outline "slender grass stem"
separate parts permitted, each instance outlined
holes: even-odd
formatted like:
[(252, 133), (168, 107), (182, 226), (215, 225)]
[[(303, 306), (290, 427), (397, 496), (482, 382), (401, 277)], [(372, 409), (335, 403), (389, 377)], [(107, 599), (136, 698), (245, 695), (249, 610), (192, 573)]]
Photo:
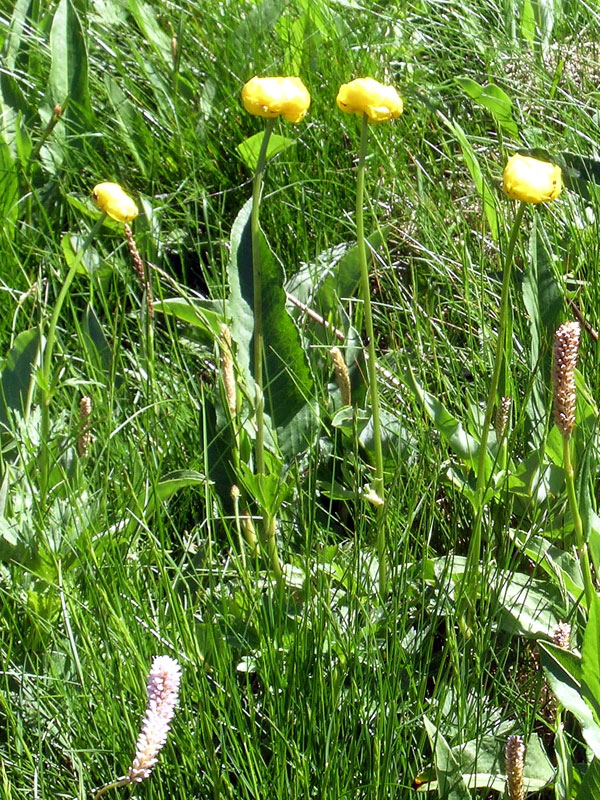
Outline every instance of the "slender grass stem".
[[(256, 475), (265, 475), (264, 422), (264, 347), (262, 293), (262, 266), (259, 249), (259, 210), (268, 143), (276, 120), (271, 119), (266, 122), (265, 130), (258, 157), (253, 185), (251, 220), (252, 260), (253, 270), (254, 358), (254, 373), (256, 388), (255, 416), (256, 420), (255, 461)], [(283, 575), (277, 549), (275, 519), (262, 508), (262, 531), (265, 548), (268, 553), (271, 567), (280, 589), (283, 585)]]
[(387, 586), (386, 540), (383, 516), (384, 508), (384, 472), (381, 433), (380, 408), (378, 388), (374, 330), (370, 295), (369, 272), (368, 268), (364, 227), (364, 200), (365, 168), (368, 133), (368, 119), (365, 113), (362, 118), (361, 135), (357, 176), (356, 211), (357, 242), (361, 275), (365, 328), (367, 337), (369, 388), (373, 426), (373, 441), (375, 460), (375, 477), (371, 487), (382, 502), (377, 509), (377, 535), (376, 544), (379, 566), (379, 583), (380, 593), (384, 596)]
[[(509, 305), (511, 278), (515, 247), (526, 204), (521, 201), (515, 216), (504, 261), (500, 308), (499, 325), (493, 371), (488, 393), (478, 453), (475, 501), (475, 519), (468, 551), (464, 579), (467, 592), (467, 600), (472, 607), (475, 601), (478, 567), (481, 553), (482, 533), (482, 524), (485, 507), (484, 501), (489, 477), (486, 470), (488, 452), (487, 448), (491, 423), (496, 404), (500, 375), (504, 364), (506, 348), (506, 335), (510, 310)], [(459, 597), (459, 617), (464, 612), (463, 599)]]
[(585, 537), (575, 489), (574, 472), (571, 455), (571, 435), (563, 435), (563, 464), (568, 500), (574, 526), (576, 547), (583, 575), (585, 596), (588, 611), (591, 607), (595, 592), (591, 570), (589, 555)]
[(74, 258), (62, 286), (54, 306), (47, 333), (42, 364), (41, 387), (41, 438), (39, 459), (40, 479), (40, 493), (43, 500), (47, 491), (49, 468), (49, 454), (50, 404), (53, 392), (52, 379), (52, 358), (56, 337), (56, 331), (63, 304), (84, 254), (104, 222), (106, 215), (104, 212), (93, 226)]

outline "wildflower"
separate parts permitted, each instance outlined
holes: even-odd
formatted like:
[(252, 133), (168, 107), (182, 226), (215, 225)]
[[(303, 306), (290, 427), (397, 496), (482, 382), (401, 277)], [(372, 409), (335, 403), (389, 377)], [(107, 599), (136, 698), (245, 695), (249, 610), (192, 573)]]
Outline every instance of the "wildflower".
[(505, 193), (509, 198), (535, 204), (552, 201), (558, 197), (562, 190), (562, 172), (560, 166), (544, 161), (517, 153), (510, 157), (505, 167), (503, 175), (503, 188)]
[(160, 751), (165, 744), (178, 696), (181, 672), (178, 662), (168, 656), (159, 656), (154, 658), (147, 682), (148, 701), (145, 718), (137, 741), (135, 758), (127, 776), (130, 783), (139, 782), (149, 777)]
[(237, 392), (233, 357), (232, 352), (233, 347), (230, 329), (224, 322), (221, 326), (221, 335), (219, 339), (220, 357), (221, 373), (223, 381), (227, 403), (230, 413), (234, 418), (237, 413)]
[(281, 115), (290, 122), (298, 123), (305, 117), (311, 101), (310, 94), (299, 77), (259, 77), (255, 76), (243, 86), (242, 99), (245, 110), (251, 114), (265, 118), (272, 119)]
[(524, 800), (523, 776), (525, 747), (521, 736), (512, 735), (508, 737), (505, 749), (505, 763), (507, 796), (508, 800)]
[(337, 105), (343, 112), (350, 113), (365, 114), (370, 122), (382, 122), (399, 117), (403, 111), (403, 103), (394, 86), (384, 85), (371, 78), (358, 78), (347, 84), (343, 84), (340, 88), (337, 97)]
[(505, 435), (508, 423), (512, 402), (511, 397), (503, 396), (496, 410), (495, 425), (495, 429), (498, 442), (502, 441)]
[(118, 222), (128, 223), (137, 217), (139, 211), (133, 199), (127, 195), (119, 184), (108, 182), (104, 182), (95, 186), (92, 193), (92, 198), (99, 209)]
[(81, 398), (79, 405), (80, 430), (77, 445), (78, 453), (81, 458), (88, 458), (93, 438), (91, 431), (91, 421), (92, 401), (90, 396), (85, 396)]
[(577, 361), (580, 336), (580, 324), (574, 320), (565, 323), (559, 327), (555, 334), (554, 341), (552, 379), (554, 388), (554, 418), (556, 426), (564, 437), (570, 437), (575, 423), (576, 405), (575, 370)]
[(570, 649), (571, 635), (571, 624), (564, 622), (559, 622), (556, 626), (553, 632), (553, 643), (560, 648), (568, 650)]
[(347, 406), (351, 404), (351, 385), (349, 371), (339, 347), (332, 347), (329, 352), (334, 365), (336, 380), (340, 393), (342, 405)]

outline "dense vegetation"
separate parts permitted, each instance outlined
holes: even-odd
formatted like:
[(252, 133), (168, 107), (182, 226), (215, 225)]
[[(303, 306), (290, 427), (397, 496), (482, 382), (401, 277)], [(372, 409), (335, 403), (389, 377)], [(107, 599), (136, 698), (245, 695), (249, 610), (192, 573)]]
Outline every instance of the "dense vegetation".
[[(526, 787), (533, 797), (588, 800), (600, 793), (600, 620), (595, 580), (600, 563), (598, 398), (600, 394), (600, 240), (597, 215), (600, 5), (573, 0), (255, 0), (57, 0), (4, 0), (0, 7), (0, 257), (0, 626), (0, 782), (4, 798), (92, 798), (101, 786), (128, 772), (145, 706), (145, 681), (154, 655), (169, 655), (182, 666), (181, 694), (168, 741), (149, 780), (104, 795), (158, 798), (408, 798), (424, 791), (454, 800), (494, 797), (504, 791), (504, 747), (510, 734), (524, 737)], [(260, 215), (265, 317), (265, 465), (257, 470), (250, 199), (264, 121), (241, 106), (241, 87), (255, 75), (298, 75), (311, 93), (310, 113), (296, 126), (277, 119), (264, 178)], [(375, 336), (366, 337), (355, 210), (362, 122), (336, 108), (339, 85), (363, 75), (396, 86), (405, 103), (401, 118), (369, 127), (364, 209)], [(562, 437), (552, 418), (552, 346), (556, 328), (569, 319), (581, 324), (575, 429)], [(560, 165), (566, 187), (554, 202), (521, 207), (501, 191), (504, 164), (517, 150)], [(118, 182), (141, 210), (129, 226), (101, 215), (90, 198), (94, 185)], [(376, 455), (367, 350), (375, 345), (383, 444), (384, 506), (372, 492)], [(493, 402), (510, 397), (507, 427), (482, 442), (491, 376), (499, 351), (503, 361)], [(350, 371), (350, 403), (329, 352), (336, 345)], [(550, 644), (560, 621), (572, 625), (571, 651)], [(510, 261), (509, 315), (501, 314), (501, 287)], [(233, 402), (224, 375), (233, 368)]]

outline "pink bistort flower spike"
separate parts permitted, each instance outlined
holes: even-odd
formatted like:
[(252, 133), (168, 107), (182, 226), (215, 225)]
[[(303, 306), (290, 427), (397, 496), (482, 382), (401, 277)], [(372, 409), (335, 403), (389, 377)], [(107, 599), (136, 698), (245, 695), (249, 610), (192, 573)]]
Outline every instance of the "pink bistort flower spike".
[(147, 683), (148, 700), (145, 718), (137, 741), (135, 758), (127, 776), (130, 783), (139, 782), (149, 777), (158, 757), (159, 752), (165, 744), (178, 697), (181, 670), (177, 661), (168, 656), (157, 656), (153, 660)]

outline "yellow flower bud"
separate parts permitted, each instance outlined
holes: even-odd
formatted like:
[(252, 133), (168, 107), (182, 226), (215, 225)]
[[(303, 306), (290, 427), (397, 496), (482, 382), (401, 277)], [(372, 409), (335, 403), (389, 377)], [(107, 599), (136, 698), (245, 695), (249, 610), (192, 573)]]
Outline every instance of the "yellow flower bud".
[(517, 153), (510, 157), (505, 167), (503, 175), (503, 188), (505, 193), (509, 198), (535, 204), (552, 201), (558, 197), (562, 190), (562, 172), (560, 166), (531, 157), (522, 155)]
[(384, 85), (371, 78), (358, 78), (340, 87), (337, 97), (337, 105), (343, 112), (350, 113), (365, 114), (370, 122), (382, 122), (399, 117), (403, 111), (403, 104), (402, 100), (393, 86)]
[(304, 118), (311, 102), (310, 94), (299, 77), (266, 77), (262, 78), (255, 76), (243, 86), (242, 99), (244, 107), (250, 114), (270, 119), (275, 118), (281, 115), (287, 120), (293, 123), (298, 123)]
[(92, 193), (92, 198), (99, 209), (118, 222), (128, 223), (137, 217), (139, 211), (133, 199), (126, 194), (119, 184), (108, 182), (104, 182), (95, 186)]

